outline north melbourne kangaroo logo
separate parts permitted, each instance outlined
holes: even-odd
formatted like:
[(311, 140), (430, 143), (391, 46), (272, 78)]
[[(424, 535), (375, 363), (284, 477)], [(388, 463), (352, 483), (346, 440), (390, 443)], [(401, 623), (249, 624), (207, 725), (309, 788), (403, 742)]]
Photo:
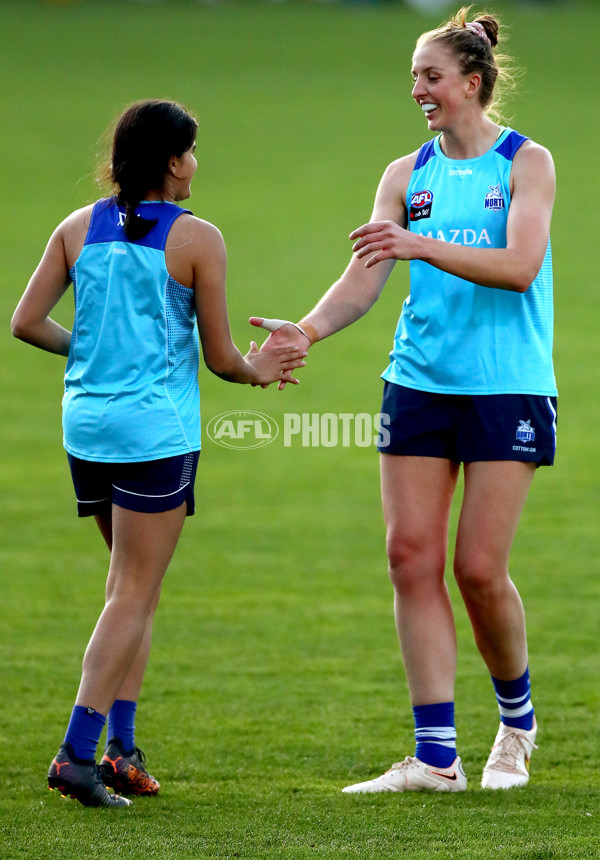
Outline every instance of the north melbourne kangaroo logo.
[(484, 208), (494, 211), (499, 211), (504, 209), (504, 201), (501, 190), (500, 184), (496, 185), (492, 185), (488, 186), (490, 190), (486, 195), (485, 198)]
[(520, 420), (516, 432), (516, 440), (522, 443), (529, 443), (535, 441), (535, 428), (531, 428), (531, 419), (526, 420), (528, 421)]

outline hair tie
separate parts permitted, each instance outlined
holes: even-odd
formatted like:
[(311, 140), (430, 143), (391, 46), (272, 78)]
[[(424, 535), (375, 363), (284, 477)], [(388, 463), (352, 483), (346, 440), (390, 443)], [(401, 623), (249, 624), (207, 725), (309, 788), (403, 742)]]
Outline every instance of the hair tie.
[(465, 24), (465, 28), (474, 33), (486, 43), (491, 46), (491, 41), (483, 25), (479, 22), (470, 22)]

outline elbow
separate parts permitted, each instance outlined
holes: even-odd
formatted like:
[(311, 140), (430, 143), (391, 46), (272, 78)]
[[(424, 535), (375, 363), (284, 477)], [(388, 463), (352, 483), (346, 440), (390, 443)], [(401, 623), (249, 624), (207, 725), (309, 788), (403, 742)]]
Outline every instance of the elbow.
[(12, 335), (17, 339), (27, 341), (29, 338), (28, 331), (28, 327), (26, 323), (19, 312), (15, 311), (11, 320), (10, 326)]
[(516, 271), (506, 278), (502, 286), (503, 289), (522, 294), (526, 293), (535, 278), (535, 274), (532, 278), (530, 271)]
[(515, 282), (512, 288), (516, 292), (522, 294), (526, 293), (532, 283), (531, 279), (526, 281), (519, 281)]
[(514, 268), (511, 274), (509, 288), (517, 292), (522, 294), (526, 293), (540, 272), (542, 261), (538, 260), (529, 261), (522, 259), (517, 260)]
[(540, 268), (539, 266), (534, 268), (530, 267), (526, 270), (516, 275), (514, 288), (516, 292), (523, 294), (527, 292), (539, 273)]

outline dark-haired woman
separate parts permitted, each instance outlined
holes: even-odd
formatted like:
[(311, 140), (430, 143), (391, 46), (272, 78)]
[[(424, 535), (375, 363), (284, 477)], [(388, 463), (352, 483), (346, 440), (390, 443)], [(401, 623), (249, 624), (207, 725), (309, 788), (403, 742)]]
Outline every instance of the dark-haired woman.
[(554, 167), (548, 151), (522, 135), (495, 122), (490, 113), (500, 68), (493, 50), (498, 40), (498, 21), (490, 14), (468, 21), (465, 8), (445, 25), (420, 37), (412, 59), (413, 97), (437, 137), (387, 167), (378, 189), (371, 221), (351, 233), (354, 255), (344, 274), (297, 327), (255, 317), (252, 321), (273, 331), (265, 345), (315, 343), (354, 322), (375, 303), (397, 259), (410, 261), (410, 295), (404, 302), (385, 379), (382, 413), (389, 415), (389, 446), (380, 445), (382, 492), (390, 576), (395, 592), (395, 615), (415, 721), (416, 751), (381, 776), (346, 787), (345, 792), (463, 791), (467, 782), (456, 748), (454, 692), (457, 652), (453, 612), (444, 579), (450, 508), (462, 462), (465, 488), (456, 538), (454, 573), (472, 625), (476, 643), (492, 677), (502, 722), (483, 774), (482, 787), (493, 789), (524, 785), (529, 779), (528, 765), (537, 732), (530, 692), (525, 621), (521, 600), (508, 572), (509, 553), (524, 503), (537, 466), (554, 462), (556, 391), (552, 360), (552, 271), (549, 234), (555, 187)]
[[(152, 624), (162, 582), (187, 515), (194, 514), (194, 483), (200, 447), (198, 372), (199, 354), (198, 329), (205, 363), (216, 374), (231, 382), (265, 385), (282, 379), (294, 382), (290, 371), (303, 364), (304, 349), (286, 345), (272, 355), (259, 353), (255, 343), (244, 357), (231, 340), (225, 293), (226, 251), (218, 228), (176, 205), (190, 196), (190, 187), (197, 165), (194, 154), (197, 122), (184, 108), (174, 102), (148, 101), (132, 105), (122, 114), (115, 129), (110, 169), (115, 195), (72, 213), (54, 232), (13, 316), (12, 334), (42, 349), (67, 357), (63, 411), (64, 444), (68, 454), (80, 516), (93, 515), (111, 553), (105, 605), (86, 650), (81, 681), (66, 735), (48, 773), (49, 786), (92, 806), (125, 806), (131, 802), (122, 794), (155, 795), (160, 783), (146, 771), (143, 755), (134, 743), (134, 716), (150, 648)], [(66, 331), (48, 315), (72, 283), (75, 301), (74, 332)], [(108, 714), (107, 745), (99, 770), (95, 760), (96, 748)]]

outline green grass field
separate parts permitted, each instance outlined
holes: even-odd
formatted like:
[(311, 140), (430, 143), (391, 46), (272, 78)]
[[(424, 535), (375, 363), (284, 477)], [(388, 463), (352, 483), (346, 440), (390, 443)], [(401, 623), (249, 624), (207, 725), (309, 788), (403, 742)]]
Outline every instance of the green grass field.
[[(534, 697), (540, 728), (528, 789), (484, 794), (477, 785), (498, 722), (493, 692), (458, 600), (459, 671), (456, 691), (459, 746), (471, 784), (466, 795), (344, 796), (339, 790), (349, 782), (377, 774), (412, 750), (412, 719), (394, 630), (383, 543), (376, 452), (364, 447), (285, 447), (281, 439), (254, 451), (227, 450), (206, 439), (197, 484), (198, 515), (189, 521), (165, 585), (137, 726), (137, 738), (163, 787), (158, 798), (138, 800), (128, 811), (89, 810), (46, 791), (46, 769), (61, 740), (79, 679), (81, 655), (101, 606), (107, 556), (90, 522), (77, 520), (59, 429), (63, 361), (11, 340), (7, 322), (53, 228), (67, 213), (98, 195), (92, 179), (103, 130), (128, 101), (167, 96), (183, 102), (200, 117), (199, 166), (190, 207), (222, 229), (229, 251), (229, 294), (232, 328), (240, 348), (250, 341), (249, 314), (300, 317), (347, 264), (350, 230), (368, 218), (377, 182), (388, 161), (426, 140), (427, 126), (409, 97), (411, 48), (420, 32), (440, 22), (397, 5), (359, 6), (255, 2), (54, 2), (4, 0), (0, 6), (3, 118), (0, 148), (3, 176), (0, 371), (1, 438), (0, 623), (0, 858), (26, 858), (310, 858), (500, 858), (514, 860), (600, 857), (598, 570), (600, 350), (594, 222), (599, 187), (594, 126), (600, 103), (595, 75), (600, 10), (595, 2), (490, 3), (510, 25), (510, 51), (527, 73), (509, 110), (512, 125), (552, 149), (559, 182), (553, 230), (556, 297), (556, 366), (561, 394), (557, 465), (538, 474), (515, 544), (511, 570), (527, 607)], [(203, 424), (226, 410), (261, 410), (282, 426), (285, 413), (378, 413), (382, 372), (407, 284), (407, 266), (399, 263), (379, 303), (362, 322), (314, 349), (299, 388), (268, 391), (226, 384), (201, 369)], [(56, 316), (68, 324), (72, 307), (67, 299)]]

